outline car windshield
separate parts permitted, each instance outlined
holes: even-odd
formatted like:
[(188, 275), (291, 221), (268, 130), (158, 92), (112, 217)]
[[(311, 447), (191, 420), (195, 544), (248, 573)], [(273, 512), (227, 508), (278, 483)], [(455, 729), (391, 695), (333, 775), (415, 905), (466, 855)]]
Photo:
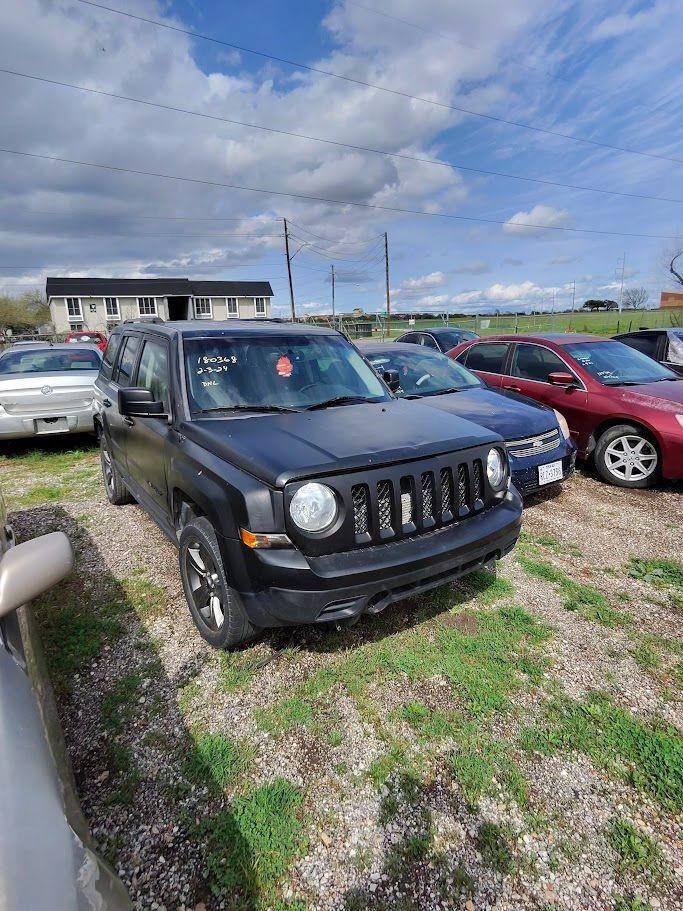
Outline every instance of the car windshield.
[(478, 338), (477, 334), (474, 331), (453, 329), (448, 331), (439, 331), (437, 337), (441, 347), (445, 351), (447, 351), (463, 342)]
[(394, 369), (398, 371), (401, 385), (396, 394), (426, 396), (479, 387), (483, 385), (477, 377), (461, 365), (442, 354), (414, 346), (414, 350), (406, 351), (385, 350), (376, 352), (365, 350), (366, 357), (376, 370)]
[(390, 393), (354, 347), (341, 336), (326, 335), (269, 334), (187, 338), (184, 343), (186, 372), (191, 410), (195, 413), (227, 409), (253, 410), (303, 409), (366, 401), (378, 402), (391, 399)]
[(47, 348), (33, 350), (29, 349), (5, 353), (0, 359), (0, 375), (69, 372), (79, 370), (87, 370), (98, 371), (100, 366), (100, 359), (96, 349), (86, 348), (60, 349)]
[(643, 353), (619, 342), (607, 341), (576, 342), (564, 346), (564, 350), (575, 359), (578, 364), (586, 370), (601, 383), (608, 386), (643, 384), (678, 378), (672, 371), (662, 366)]

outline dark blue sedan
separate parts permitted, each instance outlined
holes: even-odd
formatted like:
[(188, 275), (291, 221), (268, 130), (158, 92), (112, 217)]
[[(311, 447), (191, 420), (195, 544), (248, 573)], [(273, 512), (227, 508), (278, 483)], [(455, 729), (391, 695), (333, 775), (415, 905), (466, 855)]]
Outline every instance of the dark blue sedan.
[(409, 399), (421, 399), (437, 408), (468, 419), (500, 434), (505, 439), (510, 461), (512, 480), (523, 497), (549, 485), (563, 482), (573, 472), (576, 456), (576, 445), (571, 439), (565, 418), (558, 412), (518, 394), (490, 389), (480, 379), (457, 362), (436, 351), (399, 342), (373, 343), (358, 343), (359, 348), (373, 367), (381, 374), (389, 370), (397, 371), (400, 384), (394, 391), (397, 395)]

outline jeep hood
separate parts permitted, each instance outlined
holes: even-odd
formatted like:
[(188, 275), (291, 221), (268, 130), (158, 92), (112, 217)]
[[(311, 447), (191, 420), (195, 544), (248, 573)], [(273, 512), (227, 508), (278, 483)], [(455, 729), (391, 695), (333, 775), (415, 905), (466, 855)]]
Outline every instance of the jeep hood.
[(532, 400), (511, 392), (499, 392), (485, 388), (473, 388), (443, 395), (427, 396), (421, 400), (424, 404), (477, 423), (500, 435), (507, 441), (517, 440), (540, 435), (557, 428), (557, 420), (551, 409)]
[(307, 412), (279, 414), (242, 413), (237, 415), (212, 417), (182, 423), (179, 429), (188, 439), (274, 487), (283, 487), (288, 481), (428, 457), (500, 440), (497, 434), (474, 423), (416, 402), (392, 401), (348, 405)]

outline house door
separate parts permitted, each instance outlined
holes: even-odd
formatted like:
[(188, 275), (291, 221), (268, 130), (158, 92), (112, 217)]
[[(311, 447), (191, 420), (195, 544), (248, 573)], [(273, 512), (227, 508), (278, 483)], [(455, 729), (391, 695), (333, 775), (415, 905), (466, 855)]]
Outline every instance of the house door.
[(191, 315), (189, 309), (190, 298), (187, 296), (174, 296), (168, 298), (168, 321), (174, 321), (191, 319)]

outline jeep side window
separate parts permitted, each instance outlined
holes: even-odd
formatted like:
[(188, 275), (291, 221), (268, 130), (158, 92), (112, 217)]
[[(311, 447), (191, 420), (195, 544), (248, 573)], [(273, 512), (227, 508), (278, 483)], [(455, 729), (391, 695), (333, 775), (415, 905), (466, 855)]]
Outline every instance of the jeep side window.
[(168, 352), (165, 344), (150, 340), (145, 340), (139, 364), (136, 385), (139, 387), (151, 390), (156, 401), (162, 401), (168, 410), (169, 404), (169, 379)]
[(109, 378), (111, 375), (116, 356), (121, 338), (119, 334), (111, 336), (107, 344), (103, 357), (101, 372), (105, 377)]
[(113, 381), (120, 386), (126, 387), (131, 385), (131, 379), (140, 343), (140, 337), (135, 335), (130, 335), (125, 337), (123, 343), (117, 366), (114, 372)]

